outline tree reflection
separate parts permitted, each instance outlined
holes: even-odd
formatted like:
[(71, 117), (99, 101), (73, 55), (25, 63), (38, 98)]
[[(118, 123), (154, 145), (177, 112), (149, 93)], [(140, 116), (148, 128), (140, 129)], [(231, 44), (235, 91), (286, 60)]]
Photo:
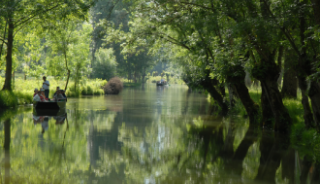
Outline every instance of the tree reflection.
[(4, 144), (5, 156), (4, 160), (5, 174), (5, 178), (4, 180), (5, 184), (9, 184), (10, 182), (10, 171), (11, 167), (10, 158), (10, 151), (11, 133), (11, 123), (10, 119), (6, 119), (4, 122)]
[[(319, 164), (313, 153), (299, 149), (295, 146), (289, 143), (289, 138), (264, 130), (259, 130), (246, 119), (236, 116), (222, 117), (202, 114), (208, 110), (208, 106), (195, 95), (191, 94), (182, 96), (188, 103), (174, 101), (177, 95), (168, 96), (166, 91), (159, 91), (155, 94), (148, 94), (146, 89), (142, 95), (149, 96), (148, 104), (130, 93), (134, 99), (130, 101), (124, 95), (122, 100), (129, 102), (121, 104), (121, 110), (107, 108), (103, 109), (101, 103), (97, 110), (89, 110), (75, 104), (71, 105), (65, 118), (57, 117), (48, 118), (48, 128), (44, 134), (40, 133), (43, 127), (34, 123), (30, 111), (13, 114), (8, 112), (1, 116), (3, 120), (0, 129), (3, 129), (0, 136), (4, 138), (4, 148), (2, 158), (5, 162), (2, 166), (4, 173), (3, 180), (8, 183), (154, 183), (228, 183), (232, 184), (245, 183), (319, 183)], [(142, 114), (140, 110), (146, 110)]]

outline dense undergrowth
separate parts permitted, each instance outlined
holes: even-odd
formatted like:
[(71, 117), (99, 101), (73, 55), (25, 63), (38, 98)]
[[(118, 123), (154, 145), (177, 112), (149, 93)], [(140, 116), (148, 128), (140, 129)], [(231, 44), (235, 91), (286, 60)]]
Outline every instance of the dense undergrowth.
[[(0, 91), (0, 107), (13, 107), (19, 105), (28, 104), (32, 103), (34, 90), (36, 88), (40, 89), (43, 81), (41, 79), (37, 80), (33, 79), (24, 80), (19, 78), (15, 80), (13, 87), (15, 89), (11, 92), (7, 91)], [(70, 82), (67, 89), (66, 94), (69, 97), (78, 97), (82, 95), (104, 95), (104, 92), (102, 88), (107, 82), (106, 80), (96, 79), (89, 79), (85, 80), (79, 81), (77, 87), (74, 82)], [(54, 79), (49, 77), (48, 79), (50, 83), (50, 89), (49, 98), (52, 98), (57, 86), (64, 90), (65, 85), (65, 81), (59, 80)], [(0, 84), (3, 84), (5, 78), (0, 78)]]

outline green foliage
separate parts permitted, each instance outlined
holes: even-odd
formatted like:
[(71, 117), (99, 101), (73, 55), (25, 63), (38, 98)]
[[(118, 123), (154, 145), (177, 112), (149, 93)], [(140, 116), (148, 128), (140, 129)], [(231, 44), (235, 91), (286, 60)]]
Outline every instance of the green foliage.
[(23, 48), (23, 52), (22, 52), (18, 54), (24, 55), (21, 57), (22, 61), (20, 61), (23, 67), (23, 72), (24, 72), (26, 76), (39, 78), (45, 73), (46, 73), (43, 67), (44, 66), (41, 66), (39, 61), (41, 56), (41, 53), (40, 53), (43, 48), (40, 38), (34, 33), (27, 33), (27, 34), (22, 41), (24, 43)]
[(95, 78), (99, 78), (106, 79), (108, 80), (117, 75), (117, 67), (118, 63), (116, 62), (116, 58), (114, 54), (114, 52), (112, 48), (106, 49), (101, 48), (97, 51), (96, 55), (96, 59), (93, 68), (92, 72), (92, 76)]
[(104, 95), (104, 90), (102, 89), (104, 85), (108, 82), (106, 80), (96, 79), (89, 79), (91, 80), (85, 79), (87, 80), (81, 80), (77, 88), (75, 88), (75, 83), (72, 84), (67, 91), (66, 95), (69, 97), (78, 97), (82, 95)]
[(4, 108), (13, 107), (18, 106), (16, 105), (30, 104), (32, 103), (33, 97), (33, 93), (23, 92), (19, 92), (13, 91), (15, 92), (5, 90), (4, 91), (0, 91), (0, 107)]
[(49, 56), (53, 57), (46, 57), (46, 62), (48, 66), (48, 74), (56, 76), (67, 76), (68, 69), (71, 70), (70, 77), (75, 80), (80, 80), (82, 76), (87, 76), (91, 71), (88, 67), (90, 60), (89, 60), (90, 35), (92, 31), (91, 25), (74, 17), (70, 16), (67, 20), (60, 22), (52, 22), (45, 25), (48, 27), (54, 27), (55, 31), (48, 31), (47, 39), (47, 43), (50, 47), (50, 52), (48, 52)]
[(10, 91), (4, 90), (6, 91), (0, 91), (0, 106), (2, 107), (6, 107), (17, 106), (18, 104), (18, 100), (14, 93)]
[[(73, 17), (73, 22), (76, 19), (84, 19), (92, 3), (92, 0), (60, 0), (52, 1), (34, 0), (30, 1), (26, 0), (18, 1), (14, 0), (10, 1), (5, 0), (0, 5), (1, 12), (0, 17), (1, 24), (6, 26), (0, 26), (0, 32), (5, 34), (1, 36), (3, 43), (6, 42), (7, 57), (6, 58), (6, 73), (8, 77), (15, 69), (19, 65), (13, 60), (17, 60), (17, 54), (14, 53), (16, 48), (21, 51), (20, 45), (15, 42), (14, 43), (15, 37), (19, 37), (18, 33), (22, 30), (33, 34), (23, 34), (28, 38), (34, 38), (33, 33), (43, 34), (46, 29), (51, 29), (50, 33), (59, 31), (59, 27), (51, 27), (47, 25), (51, 23), (59, 24), (63, 23), (71, 17)], [(22, 50), (24, 50), (26, 55), (25, 61), (32, 61), (37, 62), (39, 58), (39, 51), (42, 49), (39, 46), (39, 39), (30, 39), (24, 41), (27, 42)], [(12, 91), (11, 84), (11, 79), (5, 83), (4, 88)], [(26, 64), (27, 67), (24, 67), (24, 71), (28, 74), (30, 69), (30, 65)], [(65, 38), (69, 36), (68, 34), (61, 34)], [(61, 43), (65, 43), (65, 39), (60, 39)], [(31, 30), (32, 27), (36, 30)], [(65, 46), (67, 44), (61, 44)]]

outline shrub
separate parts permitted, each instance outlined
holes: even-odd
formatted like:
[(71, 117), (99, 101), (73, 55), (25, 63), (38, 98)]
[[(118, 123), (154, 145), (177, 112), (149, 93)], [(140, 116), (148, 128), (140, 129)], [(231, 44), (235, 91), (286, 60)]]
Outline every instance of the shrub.
[(105, 94), (118, 94), (122, 91), (123, 87), (123, 84), (120, 79), (121, 78), (115, 77), (111, 79), (110, 79), (108, 83), (105, 85), (104, 90)]

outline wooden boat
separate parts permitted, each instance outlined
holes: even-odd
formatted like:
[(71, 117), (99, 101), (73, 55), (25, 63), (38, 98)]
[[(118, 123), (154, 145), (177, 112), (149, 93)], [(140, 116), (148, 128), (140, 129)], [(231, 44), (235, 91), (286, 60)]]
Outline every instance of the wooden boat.
[(55, 101), (49, 102), (35, 102), (34, 100), (33, 105), (33, 114), (36, 115), (41, 116), (46, 115), (51, 116), (55, 116), (59, 114), (62, 114), (66, 112), (66, 101), (62, 101), (54, 102)]
[(66, 107), (66, 101), (57, 101), (41, 102), (35, 102), (34, 100), (33, 105), (35, 109), (39, 109), (44, 110), (44, 109), (49, 110), (58, 110)]

